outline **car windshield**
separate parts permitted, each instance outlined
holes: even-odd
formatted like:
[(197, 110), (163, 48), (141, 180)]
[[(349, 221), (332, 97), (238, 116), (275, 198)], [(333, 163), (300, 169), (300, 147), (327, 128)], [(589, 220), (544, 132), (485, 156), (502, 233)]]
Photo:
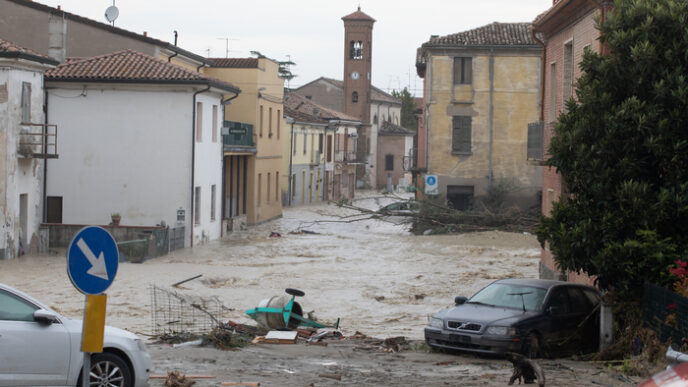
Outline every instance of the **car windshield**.
[(495, 283), (488, 286), (477, 293), (467, 303), (483, 304), (492, 306), (522, 309), (529, 311), (535, 311), (540, 310), (547, 291), (546, 289), (527, 286), (523, 286), (499, 283)]

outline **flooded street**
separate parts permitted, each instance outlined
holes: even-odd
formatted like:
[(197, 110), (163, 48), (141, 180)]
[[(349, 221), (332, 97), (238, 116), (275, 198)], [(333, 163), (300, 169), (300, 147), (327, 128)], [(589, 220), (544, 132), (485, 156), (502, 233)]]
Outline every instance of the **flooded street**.
[[(343, 334), (352, 334), (357, 330), (372, 336), (385, 337), (402, 335), (420, 340), (428, 315), (452, 303), (456, 295), (470, 295), (495, 279), (509, 277), (536, 278), (540, 247), (533, 235), (492, 232), (457, 235), (413, 236), (406, 231), (408, 226), (375, 219), (357, 221), (356, 212), (333, 205), (318, 205), (285, 209), (283, 218), (234, 233), (222, 240), (180, 251), (139, 264), (121, 262), (115, 281), (108, 291), (108, 324), (147, 334), (152, 333), (150, 284), (164, 287), (201, 273), (201, 278), (185, 283), (177, 291), (185, 294), (218, 297), (224, 305), (235, 310), (223, 316), (238, 322), (249, 322), (244, 310), (257, 306), (259, 300), (284, 293), (284, 289), (290, 287), (303, 290), (307, 296), (298, 299), (305, 312), (314, 310), (318, 320), (332, 322), (340, 317)], [(32, 295), (72, 318), (80, 318), (83, 311), (83, 297), (68, 280), (64, 252), (51, 256), (28, 257), (0, 262), (0, 281)], [(356, 206), (374, 209), (398, 199), (369, 196), (354, 202)], [(290, 234), (299, 230), (308, 230), (318, 234)], [(269, 238), (271, 232), (281, 233), (281, 238)]]

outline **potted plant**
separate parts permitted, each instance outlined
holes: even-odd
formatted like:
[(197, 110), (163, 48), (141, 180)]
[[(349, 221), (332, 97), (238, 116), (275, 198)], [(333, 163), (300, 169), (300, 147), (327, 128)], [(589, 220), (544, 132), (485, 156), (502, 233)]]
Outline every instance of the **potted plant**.
[(117, 212), (111, 214), (112, 225), (117, 226), (119, 226), (121, 219), (121, 215)]

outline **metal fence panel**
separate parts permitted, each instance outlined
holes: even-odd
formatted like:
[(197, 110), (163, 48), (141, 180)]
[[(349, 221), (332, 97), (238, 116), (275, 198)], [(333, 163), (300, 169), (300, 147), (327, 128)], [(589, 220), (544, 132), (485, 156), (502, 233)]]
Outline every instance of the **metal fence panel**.
[(642, 316), (644, 326), (650, 328), (656, 332), (659, 339), (663, 342), (671, 339), (674, 344), (681, 345), (681, 338), (688, 338), (688, 299), (674, 292), (652, 284), (645, 284), (642, 305)]

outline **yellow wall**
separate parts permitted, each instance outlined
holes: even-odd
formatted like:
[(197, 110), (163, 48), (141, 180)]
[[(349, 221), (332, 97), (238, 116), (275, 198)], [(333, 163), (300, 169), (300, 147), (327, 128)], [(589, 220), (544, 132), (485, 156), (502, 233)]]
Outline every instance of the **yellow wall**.
[[(249, 158), (248, 169), (247, 224), (257, 224), (281, 216), (282, 212), (280, 188), (282, 177), (282, 130), (284, 123), (282, 119), (283, 107), (282, 103), (284, 82), (278, 75), (278, 63), (262, 57), (258, 63), (258, 68), (241, 69), (237, 68), (204, 68), (204, 74), (230, 83), (240, 88), (241, 92), (225, 110), (225, 119), (252, 124), (257, 154)], [(261, 106), (262, 108), (262, 136), (261, 133)], [(272, 123), (272, 135), (270, 135), (270, 123)], [(268, 174), (271, 178), (268, 184)]]
[[(429, 103), (428, 114), (426, 124), (429, 128), (429, 173), (439, 175), (440, 192), (446, 192), (446, 185), (474, 185), (476, 197), (485, 194), (488, 185), (490, 140), (490, 53), (472, 53), (473, 82), (469, 85), (453, 85), (453, 56), (429, 55), (426, 76), (426, 99)], [(539, 53), (514, 54), (497, 52), (494, 57), (492, 166), (494, 182), (504, 181), (516, 185), (515, 189), (534, 192), (541, 188), (541, 166), (526, 160), (527, 146), (527, 124), (538, 120), (538, 115), (541, 59)], [(452, 118), (455, 114), (472, 116), (471, 155), (452, 154)]]

